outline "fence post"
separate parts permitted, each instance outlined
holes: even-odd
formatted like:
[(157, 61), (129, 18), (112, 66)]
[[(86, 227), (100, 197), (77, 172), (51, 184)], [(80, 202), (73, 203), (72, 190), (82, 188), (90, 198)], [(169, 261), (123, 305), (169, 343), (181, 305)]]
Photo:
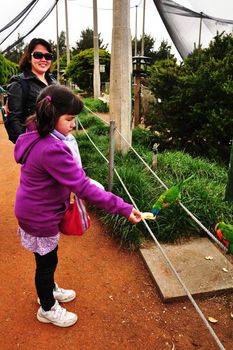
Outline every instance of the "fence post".
[(114, 137), (115, 127), (115, 121), (111, 120), (110, 122), (109, 139), (109, 155), (108, 174), (108, 191), (112, 191), (113, 182), (114, 168), (114, 157), (115, 141)]
[(230, 157), (230, 160), (228, 174), (228, 179), (226, 188), (225, 193), (225, 201), (232, 202), (233, 202), (233, 139), (232, 141)]

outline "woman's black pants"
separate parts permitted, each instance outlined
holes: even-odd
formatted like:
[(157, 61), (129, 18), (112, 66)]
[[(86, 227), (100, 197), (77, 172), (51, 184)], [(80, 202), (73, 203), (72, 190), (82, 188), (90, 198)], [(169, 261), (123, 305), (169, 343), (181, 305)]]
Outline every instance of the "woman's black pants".
[(55, 304), (55, 300), (53, 294), (54, 286), (54, 274), (57, 266), (58, 260), (57, 253), (58, 245), (54, 250), (42, 256), (34, 252), (36, 263), (35, 283), (38, 296), (40, 300), (41, 305), (44, 311), (48, 311)]

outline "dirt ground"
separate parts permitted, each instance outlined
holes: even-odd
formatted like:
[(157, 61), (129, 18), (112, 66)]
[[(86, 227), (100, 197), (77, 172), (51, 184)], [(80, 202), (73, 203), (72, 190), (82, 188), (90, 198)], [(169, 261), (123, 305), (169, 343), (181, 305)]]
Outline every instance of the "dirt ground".
[[(36, 314), (38, 308), (34, 285), (34, 256), (21, 247), (16, 233), (17, 225), (13, 211), (15, 194), (19, 178), (19, 166), (15, 164), (13, 157), (13, 144), (7, 140), (7, 136), (2, 123), (0, 129), (0, 200), (1, 207), (0, 240), (0, 349), (9, 350), (21, 349), (26, 350), (36, 349), (41, 350), (53, 349), (58, 350), (144, 350), (189, 350), (193, 349), (208, 350), (219, 349), (197, 313), (189, 301), (178, 302), (170, 304), (163, 304), (147, 270), (138, 252), (130, 252), (122, 248), (108, 235), (107, 228), (101, 224), (95, 216), (91, 215), (92, 225), (90, 230), (82, 237), (68, 237), (62, 236), (59, 246), (59, 265), (56, 274), (56, 280), (63, 288), (74, 288), (77, 292), (77, 299), (67, 304), (67, 309), (78, 314), (79, 320), (73, 327), (62, 329), (49, 324), (43, 324), (37, 321)], [(211, 324), (213, 328), (226, 350), (233, 349), (233, 296), (229, 295), (201, 300), (197, 300), (199, 306), (206, 317), (211, 316), (219, 321), (215, 324)]]

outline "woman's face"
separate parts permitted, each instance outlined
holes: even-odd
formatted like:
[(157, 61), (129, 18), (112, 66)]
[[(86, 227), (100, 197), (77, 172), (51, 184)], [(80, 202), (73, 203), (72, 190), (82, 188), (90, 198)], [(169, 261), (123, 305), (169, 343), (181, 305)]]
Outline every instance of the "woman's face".
[(40, 44), (36, 45), (31, 55), (31, 68), (32, 72), (36, 75), (41, 75), (45, 74), (48, 69), (50, 68), (52, 61), (52, 56), (44, 46)]

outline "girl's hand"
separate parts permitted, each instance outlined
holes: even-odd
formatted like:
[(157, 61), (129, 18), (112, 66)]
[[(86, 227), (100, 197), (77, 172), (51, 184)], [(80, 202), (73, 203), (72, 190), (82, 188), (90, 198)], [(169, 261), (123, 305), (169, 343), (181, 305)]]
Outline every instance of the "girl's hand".
[(134, 208), (133, 208), (131, 213), (129, 217), (128, 216), (128, 221), (129, 221), (136, 224), (140, 222), (142, 220), (142, 216), (141, 212), (138, 211)]

